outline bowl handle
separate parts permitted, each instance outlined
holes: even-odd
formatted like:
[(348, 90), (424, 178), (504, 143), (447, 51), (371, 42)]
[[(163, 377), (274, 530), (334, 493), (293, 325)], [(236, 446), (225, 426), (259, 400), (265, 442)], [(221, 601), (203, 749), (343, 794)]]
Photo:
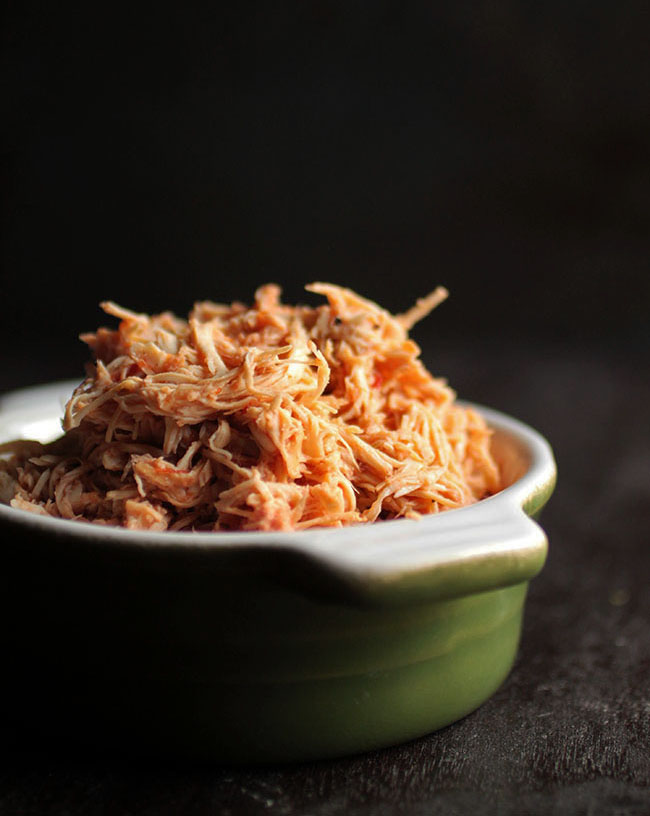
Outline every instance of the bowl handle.
[(384, 522), (369, 530), (352, 526), (347, 537), (314, 531), (308, 547), (282, 547), (287, 557), (283, 571), (285, 577), (293, 574), (297, 580), (291, 582), (297, 589), (308, 580), (310, 595), (315, 588), (329, 597), (344, 598), (356, 603), (378, 605), (421, 602), (454, 597), (507, 586), (529, 580), (542, 569), (547, 555), (547, 539), (543, 530), (517, 503), (504, 501), (505, 496), (497, 496), (457, 512), (453, 511), (415, 521)]

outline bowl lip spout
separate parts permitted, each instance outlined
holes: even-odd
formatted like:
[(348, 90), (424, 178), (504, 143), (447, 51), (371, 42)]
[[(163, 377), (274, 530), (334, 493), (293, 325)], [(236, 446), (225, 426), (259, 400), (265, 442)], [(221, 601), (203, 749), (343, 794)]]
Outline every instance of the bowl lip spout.
[[(161, 532), (139, 531), (43, 516), (0, 504), (0, 528), (10, 526), (13, 531), (67, 539), (78, 546), (162, 551), (220, 559), (233, 559), (244, 553), (257, 553), (262, 560), (275, 562), (277, 570), (309, 574), (307, 585), (316, 587), (320, 582), (328, 592), (375, 603), (448, 597), (515, 584), (530, 579), (542, 568), (547, 552), (547, 537), (531, 516), (538, 513), (551, 495), (556, 482), (556, 467), (551, 447), (541, 434), (524, 423), (496, 410), (470, 402), (461, 402), (479, 411), (496, 433), (504, 434), (516, 445), (528, 462), (527, 471), (502, 491), (472, 505), (413, 520), (404, 519), (336, 528), (313, 528), (302, 531), (278, 532)], [(66, 381), (14, 391), (0, 398), (0, 441), (8, 441), (8, 427), (34, 428), (41, 421), (59, 416), (63, 405), (77, 382)]]

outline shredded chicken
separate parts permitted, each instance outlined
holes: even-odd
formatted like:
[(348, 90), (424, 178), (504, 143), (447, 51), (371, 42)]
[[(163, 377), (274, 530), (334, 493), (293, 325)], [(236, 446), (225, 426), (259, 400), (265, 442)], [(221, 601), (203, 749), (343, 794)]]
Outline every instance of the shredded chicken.
[(441, 287), (404, 314), (396, 316), (345, 288), (317, 282), (306, 289), (325, 296), (329, 303), (316, 307), (282, 305), (277, 285), (264, 285), (256, 293), (253, 307), (198, 302), (186, 322), (167, 312), (151, 317), (105, 302), (104, 311), (120, 320), (117, 330), (103, 328), (82, 337), (95, 355), (89, 373), (68, 402), (63, 420), (64, 436), (48, 446), (22, 442), (4, 448), (14, 454), (4, 465), (4, 494), (9, 476), (13, 485), (12, 506), (57, 517), (152, 530), (291, 530), (404, 517), (414, 518), (469, 504), (500, 490), (500, 474), (489, 450), (490, 430), (474, 410), (456, 405), (454, 391), (424, 368), (408, 330), (448, 295)]

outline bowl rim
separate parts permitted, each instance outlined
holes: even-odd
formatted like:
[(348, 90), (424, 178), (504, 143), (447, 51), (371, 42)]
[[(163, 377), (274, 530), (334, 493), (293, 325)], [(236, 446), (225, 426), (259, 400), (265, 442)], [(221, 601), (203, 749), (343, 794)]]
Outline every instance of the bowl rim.
[[(310, 528), (302, 531), (200, 532), (140, 531), (43, 516), (0, 504), (0, 524), (44, 536), (64, 537), (81, 545), (188, 553), (226, 557), (255, 552), (265, 559), (274, 553), (279, 570), (291, 563), (292, 570), (309, 571), (311, 583), (332, 585), (339, 592), (368, 600), (392, 600), (452, 596), (531, 579), (542, 567), (547, 553), (547, 537), (530, 516), (538, 513), (555, 488), (556, 468), (551, 446), (539, 432), (507, 414), (478, 404), (459, 400), (461, 404), (477, 409), (493, 429), (504, 433), (525, 450), (530, 463), (525, 473), (501, 492), (468, 506), (426, 516), (419, 520), (399, 519), (373, 524), (356, 524), (338, 528)], [(64, 381), (12, 391), (0, 397), (0, 439), (9, 417), (19, 424), (25, 417), (52, 416), (79, 381)]]

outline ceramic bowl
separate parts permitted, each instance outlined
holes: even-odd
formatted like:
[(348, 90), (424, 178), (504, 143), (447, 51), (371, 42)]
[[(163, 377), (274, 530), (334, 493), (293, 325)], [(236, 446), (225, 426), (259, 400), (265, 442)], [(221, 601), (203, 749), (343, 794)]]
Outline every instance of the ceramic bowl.
[[(550, 447), (536, 431), (498, 412), (477, 406), (495, 430), (493, 449), (509, 487), (472, 506), (425, 518), (291, 533), (158, 533), (133, 531), (49, 518), (1, 506), (0, 653), (4, 656), (0, 716), (22, 727), (99, 746), (117, 745), (130, 753), (193, 757), (223, 762), (269, 762), (333, 757), (395, 744), (443, 727), (471, 712), (495, 691), (510, 671), (517, 649), (528, 582), (543, 566), (547, 548), (546, 535), (534, 520), (554, 488), (555, 467)], [(61, 409), (74, 384), (62, 383), (15, 392), (0, 400), (0, 441), (20, 437), (47, 440), (59, 435)]]

